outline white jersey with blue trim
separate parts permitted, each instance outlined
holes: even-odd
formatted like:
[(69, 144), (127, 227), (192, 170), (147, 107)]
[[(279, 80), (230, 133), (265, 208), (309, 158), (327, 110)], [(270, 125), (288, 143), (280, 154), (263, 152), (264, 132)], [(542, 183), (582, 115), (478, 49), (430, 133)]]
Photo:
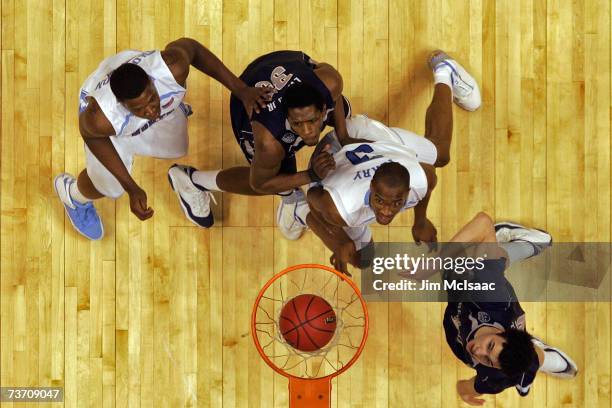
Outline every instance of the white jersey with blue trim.
[[(147, 51), (125, 50), (102, 61), (98, 68), (86, 79), (81, 88), (79, 99), (79, 113), (87, 107), (89, 97), (93, 97), (97, 102), (106, 117), (112, 125), (117, 137), (128, 136), (135, 136), (145, 131), (157, 122), (168, 116), (178, 107), (184, 108), (182, 104), (186, 89), (177, 83), (158, 50)], [(123, 63), (132, 63), (141, 67), (150, 77), (159, 94), (161, 112), (159, 118), (153, 121), (133, 115), (117, 100), (110, 87), (110, 74)]]
[(354, 227), (367, 225), (375, 221), (375, 215), (369, 204), (370, 184), (376, 169), (386, 162), (397, 162), (406, 168), (410, 175), (410, 191), (403, 210), (416, 206), (425, 196), (428, 190), (427, 178), (425, 172), (418, 161), (416, 152), (409, 147), (393, 142), (380, 141), (371, 143), (358, 143), (347, 145), (333, 155), (336, 166), (321, 183), (322, 187), (329, 193), (334, 202), (339, 213), (349, 227)]

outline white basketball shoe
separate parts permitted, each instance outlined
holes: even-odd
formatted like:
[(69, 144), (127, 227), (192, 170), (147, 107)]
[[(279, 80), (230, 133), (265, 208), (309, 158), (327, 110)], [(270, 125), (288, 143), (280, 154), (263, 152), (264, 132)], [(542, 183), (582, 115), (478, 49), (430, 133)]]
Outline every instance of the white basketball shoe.
[(434, 73), (439, 70), (444, 69), (450, 69), (451, 76), (453, 100), (462, 108), (469, 111), (474, 111), (480, 107), (481, 103), (481, 94), (477, 82), (458, 62), (454, 60), (447, 54), (440, 50), (436, 50), (429, 56), (428, 64)]
[(168, 169), (168, 179), (172, 188), (176, 194), (182, 209), (187, 218), (193, 223), (204, 228), (210, 228), (214, 222), (214, 218), (210, 208), (210, 202), (211, 200), (216, 204), (213, 194), (205, 188), (194, 183), (192, 179), (192, 174), (196, 169), (189, 166), (174, 164)]
[(307, 228), (306, 221), (304, 218), (303, 214), (308, 212), (308, 205), (306, 201), (305, 196), (301, 188), (295, 190), (291, 195), (283, 198), (277, 210), (277, 223), (280, 230), (284, 237), (289, 240), (298, 240)]
[(551, 235), (545, 231), (529, 228), (519, 224), (508, 222), (499, 222), (494, 225), (498, 242), (502, 243), (509, 242), (524, 242), (532, 245), (535, 253), (531, 256), (536, 256), (551, 245), (553, 240)]
[(564, 360), (567, 365), (565, 369), (560, 371), (555, 372), (549, 371), (542, 371), (549, 375), (560, 378), (566, 379), (570, 379), (575, 378), (578, 372), (578, 368), (576, 364), (569, 356), (559, 349), (548, 345), (539, 339), (533, 337), (532, 342), (546, 353), (555, 353)]

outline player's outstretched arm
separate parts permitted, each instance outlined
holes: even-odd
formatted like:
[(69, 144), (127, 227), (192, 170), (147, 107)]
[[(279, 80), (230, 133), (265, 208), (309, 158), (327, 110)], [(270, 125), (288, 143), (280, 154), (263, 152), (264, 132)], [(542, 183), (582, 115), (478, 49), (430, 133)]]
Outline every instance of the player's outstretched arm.
[(247, 86), (242, 80), (237, 77), (224, 65), (222, 61), (203, 45), (199, 42), (190, 38), (180, 38), (168, 44), (162, 54), (162, 56), (166, 62), (177, 82), (184, 86), (188, 75), (190, 66), (192, 66), (219, 81), (242, 101), (249, 115), (250, 115), (253, 109), (258, 113), (260, 108), (263, 108), (270, 99), (270, 90), (266, 88), (256, 88)]
[(484, 404), (485, 400), (481, 398), (477, 398), (482, 394), (477, 393), (474, 387), (475, 377), (470, 378), (472, 379), (466, 380), (459, 380), (456, 387), (458, 393), (464, 402), (472, 406), (480, 406)]
[(79, 127), (80, 133), (84, 141), (92, 153), (100, 162), (118, 181), (130, 197), (130, 206), (131, 210), (139, 219), (144, 220), (150, 218), (153, 214), (153, 210), (147, 206), (147, 197), (145, 193), (132, 178), (120, 157), (109, 137), (115, 134), (113, 127), (103, 114), (95, 100), (92, 99), (85, 110), (79, 116)]
[(336, 166), (332, 156), (326, 151), (322, 152), (312, 163), (312, 168), (308, 171), (301, 171), (290, 174), (279, 174), (281, 163), (285, 156), (285, 152), (280, 144), (265, 127), (255, 120), (251, 122), (254, 135), (255, 143), (254, 157), (251, 164), (250, 171), (250, 184), (253, 189), (260, 194), (273, 194), (290, 190), (323, 178)]
[(306, 223), (311, 229), (333, 253), (330, 261), (337, 270), (348, 274), (347, 264), (358, 267), (360, 262), (360, 257), (354, 243), (342, 227), (347, 225), (343, 219), (342, 219), (328, 193), (320, 187), (314, 187), (308, 190), (307, 199), (311, 211), (306, 218)]
[(414, 224), (412, 228), (413, 237), (416, 243), (425, 242), (430, 243), (437, 242), (437, 232), (433, 224), (427, 217), (427, 208), (431, 194), (437, 183), (437, 179), (434, 167), (423, 163), (421, 163), (426, 175), (428, 183), (428, 189), (427, 193), (414, 208)]

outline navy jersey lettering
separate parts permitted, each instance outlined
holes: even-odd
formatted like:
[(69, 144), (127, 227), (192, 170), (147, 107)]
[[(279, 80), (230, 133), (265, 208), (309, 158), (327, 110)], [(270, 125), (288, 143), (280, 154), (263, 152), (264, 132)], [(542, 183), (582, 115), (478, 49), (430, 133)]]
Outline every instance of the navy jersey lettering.
[[(334, 107), (334, 103), (331, 94), (327, 88), (314, 72), (315, 64), (306, 53), (298, 51), (276, 51), (258, 58), (247, 67), (240, 77), (249, 86), (262, 87), (266, 86), (275, 88), (272, 100), (259, 113), (253, 112), (251, 120), (249, 119), (241, 102), (233, 94), (230, 103), (230, 110), (233, 129), (240, 143), (254, 145), (251, 140), (242, 140), (242, 136), (252, 131), (250, 120), (257, 121), (267, 129), (283, 147), (286, 158), (293, 156), (304, 144), (300, 137), (287, 126), (287, 120), (281, 105), (284, 92), (293, 84), (297, 82), (306, 82), (316, 87), (323, 96), (328, 110)], [(291, 138), (288, 134), (292, 134)]]

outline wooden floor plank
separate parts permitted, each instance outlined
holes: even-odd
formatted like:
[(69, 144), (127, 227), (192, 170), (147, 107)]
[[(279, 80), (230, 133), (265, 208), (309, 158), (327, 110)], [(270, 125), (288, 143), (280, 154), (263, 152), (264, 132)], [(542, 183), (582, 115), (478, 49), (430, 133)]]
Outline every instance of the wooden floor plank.
[[(432, 76), (426, 65), (427, 54), (440, 47), (460, 61), (479, 82), (483, 105), (476, 113), (453, 108), (454, 129), (450, 164), (436, 172), (439, 179), (427, 213), (445, 240), (478, 211), (486, 211), (497, 220), (513, 220), (550, 231), (556, 242), (611, 242), (611, 32), (612, 8), (608, 0), (434, 1), (312, 0), (171, 0), (65, 1), (3, 0), (0, 5), (1, 138), (0, 154), (0, 386), (64, 386), (64, 406), (119, 406), (282, 407), (288, 404), (287, 380), (271, 371), (260, 359), (249, 335), (250, 311), (259, 288), (275, 273), (295, 263), (328, 263), (330, 253), (310, 231), (297, 241), (286, 241), (276, 226), (277, 197), (244, 197), (216, 193), (215, 227), (201, 230), (185, 219), (165, 176), (172, 161), (137, 157), (133, 177), (144, 187), (156, 215), (144, 224), (130, 213), (128, 197), (95, 202), (107, 233), (102, 242), (88, 242), (74, 231), (52, 189), (52, 179), (62, 171), (77, 175), (85, 166), (83, 143), (79, 134), (77, 104), (80, 85), (103, 59), (123, 49), (161, 49), (170, 41), (186, 35), (204, 43), (237, 75), (257, 56), (274, 50), (298, 49), (339, 69), (354, 111), (424, 135), (425, 114), (433, 93)], [(463, 406), (455, 391), (456, 380), (472, 375), (447, 348), (441, 325), (444, 303), (371, 303), (371, 335), (360, 362), (333, 382), (332, 407)], [(611, 407), (612, 307), (610, 301), (597, 303), (525, 302), (528, 330), (570, 353), (581, 369), (574, 381), (562, 381), (539, 375), (528, 397), (522, 399), (512, 390), (487, 399), (485, 406), (524, 407)], [(189, 155), (177, 161), (208, 170), (247, 164), (234, 138), (229, 116), (229, 92), (214, 80), (192, 68), (188, 82), (187, 102), (192, 105)], [(412, 211), (399, 216), (390, 227), (374, 227), (374, 237), (381, 241), (411, 242)], [(306, 168), (312, 150), (307, 148), (297, 154), (298, 168)], [(611, 280), (606, 276), (599, 291), (609, 295)]]

